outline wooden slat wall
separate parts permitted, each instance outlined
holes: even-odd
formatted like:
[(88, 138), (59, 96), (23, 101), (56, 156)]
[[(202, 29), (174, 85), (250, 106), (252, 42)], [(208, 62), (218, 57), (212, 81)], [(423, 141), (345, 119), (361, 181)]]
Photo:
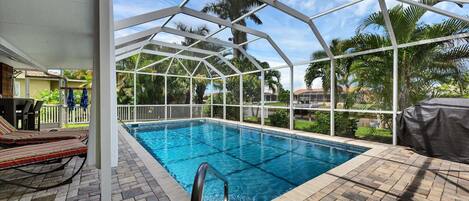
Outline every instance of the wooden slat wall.
[(2, 97), (13, 97), (13, 68), (3, 63), (0, 63), (0, 76), (1, 80), (0, 85), (0, 93)]

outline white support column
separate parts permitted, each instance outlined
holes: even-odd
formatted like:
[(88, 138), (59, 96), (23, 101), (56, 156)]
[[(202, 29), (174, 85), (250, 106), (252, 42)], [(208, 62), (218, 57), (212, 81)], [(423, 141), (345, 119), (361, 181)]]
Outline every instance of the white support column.
[[(58, 110), (59, 118), (59, 126), (60, 128), (64, 127), (66, 117), (65, 116), (66, 114), (64, 106), (65, 100), (64, 92), (65, 90), (59, 90), (59, 106)], [(59, 89), (61, 89), (63, 86), (64, 88), (64, 79), (59, 79), (58, 83), (59, 85)], [(63, 77), (63, 70), (60, 70), (60, 76)], [(94, 61), (94, 63), (97, 63), (97, 61)], [(91, 128), (91, 125), (90, 126)]]
[(294, 130), (294, 107), (293, 102), (294, 98), (293, 93), (294, 83), (294, 66), (291, 66), (290, 69), (290, 100), (289, 98), (290, 105), (289, 103), (290, 109), (290, 116), (289, 114), (290, 120), (290, 130)]
[(384, 22), (385, 20), (386, 29), (390, 37), (393, 50), (393, 86), (392, 109), (392, 135), (393, 135), (392, 139), (393, 145), (397, 145), (397, 121), (396, 121), (398, 106), (397, 107), (398, 101), (398, 45), (394, 32), (385, 0), (379, 0), (380, 9), (383, 14)]
[(264, 95), (265, 79), (265, 72), (262, 68), (261, 73), (261, 79), (260, 77), (261, 85), (261, 114), (260, 116), (261, 120), (261, 124), (263, 127), (265, 123), (264, 120)]
[(190, 80), (190, 118), (192, 118), (193, 114), (193, 79), (191, 75)]
[(397, 121), (398, 101), (398, 50), (397, 48), (393, 50), (393, 92), (392, 117), (393, 118), (392, 123), (392, 130), (393, 138), (392, 136), (393, 144), (393, 145), (397, 145)]
[[(25, 98), (30, 98), (30, 79), (27, 75), (27, 71), (23, 72), (25, 73)], [(59, 81), (60, 83), (60, 80)]]
[(226, 119), (226, 95), (227, 91), (226, 86), (226, 77), (224, 77), (222, 78), (223, 82), (223, 119)]
[(134, 70), (133, 77), (133, 110), (134, 122), (138, 121), (137, 120), (137, 86), (136, 88), (137, 82), (137, 75), (136, 70)]
[(335, 121), (334, 117), (335, 103), (335, 60), (331, 60), (330, 63), (330, 135), (333, 136), (335, 135)]
[(210, 102), (211, 108), (211, 116), (209, 117), (213, 118), (213, 107), (214, 109), (213, 104), (213, 100), (214, 96), (213, 98), (214, 87), (213, 82), (213, 77), (211, 80), (211, 88), (212, 90), (210, 96), (211, 101), (210, 99), (211, 104)]
[(118, 151), (117, 148), (118, 143), (117, 124), (117, 110), (116, 87), (116, 73), (115, 64), (114, 41), (113, 0), (100, 0), (99, 4), (99, 70), (98, 75), (99, 79), (99, 94), (97, 98), (99, 98), (99, 107), (98, 121), (100, 125), (99, 128), (99, 139), (100, 165), (99, 163), (101, 180), (100, 182), (101, 186), (101, 200), (106, 201), (111, 201), (112, 185), (112, 175), (111, 166), (117, 166)]
[(168, 101), (167, 94), (167, 75), (164, 75), (164, 100), (165, 116), (165, 120), (169, 119), (168, 118), (168, 106), (167, 102), (168, 104), (167, 99)]
[(244, 105), (243, 88), (243, 74), (239, 74), (239, 97), (240, 113), (240, 122), (243, 122), (243, 118), (244, 114), (243, 115), (244, 110), (243, 105)]

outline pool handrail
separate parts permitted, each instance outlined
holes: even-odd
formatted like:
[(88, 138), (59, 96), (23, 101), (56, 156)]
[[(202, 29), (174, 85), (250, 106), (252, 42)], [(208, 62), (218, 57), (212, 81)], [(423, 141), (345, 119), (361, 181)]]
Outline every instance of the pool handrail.
[(127, 124), (119, 118), (117, 118), (119, 122), (120, 122), (124, 129), (126, 129), (126, 131), (130, 133), (131, 131)]
[(200, 164), (200, 165), (195, 176), (191, 196), (191, 201), (202, 201), (203, 194), (205, 181), (206, 176), (207, 172), (211, 173), (215, 176), (220, 179), (224, 182), (224, 201), (228, 201), (228, 181), (224, 175), (223, 175), (217, 170), (209, 164), (206, 162), (204, 162)]

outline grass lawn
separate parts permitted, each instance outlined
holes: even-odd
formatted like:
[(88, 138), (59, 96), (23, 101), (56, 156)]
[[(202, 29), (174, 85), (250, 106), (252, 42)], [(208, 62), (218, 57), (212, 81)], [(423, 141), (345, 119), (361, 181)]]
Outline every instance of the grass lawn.
[(284, 107), (288, 106), (288, 104), (283, 102), (274, 102), (272, 103), (267, 103), (264, 105), (273, 106), (286, 106)]
[(369, 127), (358, 127), (357, 132), (356, 130), (355, 135), (357, 138), (367, 140), (380, 142), (387, 143), (391, 143), (392, 141), (392, 134), (391, 130), (379, 128), (374, 129)]
[(313, 121), (301, 120), (295, 120), (295, 130), (311, 131), (311, 127), (313, 127), (317, 125), (317, 122)]
[[(358, 127), (355, 133), (355, 138), (366, 140), (379, 142), (386, 143), (391, 143), (392, 141), (392, 134), (391, 130), (387, 129), (378, 128), (374, 129), (369, 127)], [(317, 122), (313, 121), (301, 120), (295, 120), (295, 130), (300, 130), (309, 132), (313, 132), (311, 128), (317, 125)]]
[(67, 128), (80, 128), (89, 127), (89, 124), (65, 124), (64, 127)]
[[(378, 128), (362, 127), (358, 127), (355, 133), (355, 138), (364, 140), (380, 142), (385, 143), (392, 143), (392, 134), (391, 130), (387, 129)], [(314, 127), (318, 126), (318, 123), (315, 121), (311, 121), (298, 119), (294, 121), (294, 129), (309, 132), (313, 132)], [(244, 121), (250, 123), (260, 124), (260, 118), (252, 116), (248, 117), (244, 117)], [(265, 125), (271, 126), (270, 119), (266, 118), (265, 121)]]

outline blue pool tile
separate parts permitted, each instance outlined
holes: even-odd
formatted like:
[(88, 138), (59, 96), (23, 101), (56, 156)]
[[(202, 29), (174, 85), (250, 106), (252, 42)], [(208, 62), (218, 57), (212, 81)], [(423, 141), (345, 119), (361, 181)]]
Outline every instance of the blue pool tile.
[[(230, 187), (230, 200), (253, 200), (257, 201), (270, 200), (307, 181), (337, 166), (359, 154), (367, 150), (366, 148), (323, 140), (306, 138), (288, 134), (217, 122), (197, 120), (166, 123), (148, 124), (132, 127), (134, 136), (168, 171), (190, 194), (197, 167), (203, 162), (208, 162), (228, 178)], [(204, 200), (221, 200), (223, 193), (222, 182), (210, 175), (207, 178)]]
[(248, 144), (250, 145), (242, 146), (238, 149), (231, 150), (227, 152), (229, 154), (244, 161), (248, 162), (248, 163), (253, 165), (257, 165), (280, 156), (283, 154), (287, 153), (287, 151), (266, 146), (262, 146), (258, 144)]
[[(229, 200), (236, 201), (244, 201), (248, 200), (263, 201), (267, 201), (279, 196), (284, 193), (285, 190), (289, 190), (294, 188), (294, 186), (283, 180), (269, 174), (256, 168), (250, 168), (228, 176), (229, 192)], [(218, 179), (211, 179), (206, 185), (207, 189), (204, 193), (204, 200), (223, 200), (223, 182)], [(191, 185), (190, 190), (193, 189)]]
[(140, 144), (142, 144), (147, 150), (151, 150), (168, 149), (177, 147), (193, 145), (200, 144), (200, 142), (199, 141), (189, 140), (179, 140), (172, 138), (174, 139), (154, 140), (138, 140)]
[(165, 164), (165, 163), (177, 161), (188, 160), (194, 158), (208, 155), (219, 152), (219, 150), (213, 148), (207, 145), (203, 144), (196, 144), (194, 145), (190, 145), (165, 149), (151, 150), (151, 151), (155, 157), (156, 156), (158, 160)]
[(295, 140), (291, 139), (292, 138), (287, 138), (279, 136), (271, 135), (263, 135), (262, 138), (262, 143), (267, 146), (271, 146), (275, 148), (291, 151), (289, 150), (296, 148)]
[(255, 143), (242, 137), (238, 135), (234, 135), (229, 137), (228, 137), (210, 141), (203, 141), (203, 143), (205, 143), (209, 145), (217, 148), (217, 149), (225, 151), (225, 150), (229, 150), (238, 148), (242, 146), (248, 145), (253, 143)]
[(303, 156), (316, 159), (325, 162), (335, 164), (341, 164), (357, 155), (356, 153), (348, 152), (328, 146), (327, 146), (320, 144), (310, 143), (303, 141), (295, 141), (295, 147), (292, 151)]
[(299, 185), (327, 171), (336, 165), (331, 164), (305, 157), (301, 155), (289, 152), (291, 153), (280, 157), (263, 164), (258, 167), (281, 178), (283, 178), (297, 185)]
[(205, 156), (207, 157), (200, 157), (182, 161), (172, 162), (166, 164), (166, 168), (171, 172), (176, 174), (173, 175), (181, 185), (187, 189), (192, 185), (197, 169), (202, 162), (207, 162), (223, 174), (226, 175), (251, 167), (250, 165), (227, 155), (222, 153), (216, 153), (216, 154)]

